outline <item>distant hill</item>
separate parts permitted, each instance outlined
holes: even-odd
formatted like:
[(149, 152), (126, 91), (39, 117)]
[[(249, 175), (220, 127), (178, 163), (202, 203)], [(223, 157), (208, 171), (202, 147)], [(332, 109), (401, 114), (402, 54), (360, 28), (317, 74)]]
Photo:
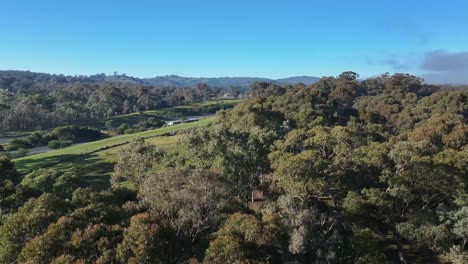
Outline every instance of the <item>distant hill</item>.
[(198, 85), (196, 84), (205, 83), (209, 86), (214, 87), (229, 87), (233, 86), (248, 87), (253, 83), (257, 81), (273, 81), (265, 78), (238, 77), (229, 77), (209, 78), (205, 78), (183, 77), (175, 75), (169, 75), (167, 76), (160, 76), (153, 78), (147, 78), (141, 79), (147, 83), (156, 86), (165, 86), (188, 87), (192, 87)]
[(156, 86), (168, 86), (187, 87), (191, 87), (195, 86), (200, 83), (206, 83), (208, 86), (215, 87), (227, 88), (233, 86), (238, 86), (244, 88), (248, 88), (253, 83), (258, 81), (262, 81), (275, 83), (280, 84), (292, 84), (299, 83), (310, 84), (314, 83), (321, 78), (315, 77), (303, 76), (297, 77), (293, 77), (281, 79), (274, 79), (251, 77), (229, 77), (209, 78), (205, 78), (183, 77), (175, 75), (169, 75), (167, 76), (160, 76), (152, 78), (147, 78), (141, 79), (147, 83)]
[(288, 84), (304, 83), (308, 85), (314, 83), (321, 78), (306, 76), (301, 76), (279, 79), (275, 79), (252, 77), (227, 77), (205, 78), (183, 77), (175, 75), (159, 76), (152, 78), (139, 78), (130, 76), (123, 74), (108, 75), (104, 74), (98, 74), (86, 76), (82, 75), (78, 76), (70, 76), (59, 74), (36, 73), (28, 71), (0, 70), (0, 88), (7, 88), (16, 80), (21, 79), (21, 87), (15, 87), (26, 89), (34, 85), (42, 84), (46, 86), (50, 84), (67, 84), (76, 82), (85, 83), (97, 83), (110, 82), (131, 84), (150, 85), (160, 87), (193, 87), (201, 83), (205, 83), (211, 87), (228, 88), (234, 86), (244, 88), (249, 88), (255, 82), (259, 81), (270, 82), (283, 85)]
[(319, 77), (303, 76), (295, 76), (297, 77), (292, 77), (280, 79), (274, 80), (282, 84), (291, 84), (302, 83), (308, 85), (312, 84), (320, 80), (320, 78)]

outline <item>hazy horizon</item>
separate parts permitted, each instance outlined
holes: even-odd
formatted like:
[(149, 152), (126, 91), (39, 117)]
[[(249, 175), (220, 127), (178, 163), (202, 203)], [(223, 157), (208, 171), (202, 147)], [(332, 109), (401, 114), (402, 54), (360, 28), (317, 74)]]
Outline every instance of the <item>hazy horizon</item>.
[[(112, 72), (108, 73), (102, 72), (98, 72), (91, 74), (71, 74), (50, 72), (34, 71), (29, 70), (25, 69), (0, 69), (0, 71), (27, 71), (35, 73), (70, 76), (72, 77), (85, 76), (91, 76), (100, 74), (104, 74), (107, 76), (120, 75), (124, 75), (128, 77), (140, 79), (150, 79), (168, 77), (173, 76), (177, 77), (191, 79), (189, 78), (198, 79), (211, 79), (234, 78), (244, 78), (278, 80), (293, 78), (303, 78), (301, 77), (310, 78), (336, 77), (340, 74), (334, 75), (325, 75), (321, 76), (312, 74), (310, 75), (295, 75), (287, 76), (276, 78), (265, 76), (185, 76), (177, 74), (170, 74), (147, 76), (137, 76), (128, 74), (124, 72)], [(414, 75), (422, 79), (426, 83), (442, 85), (468, 85), (468, 81), (464, 82), (453, 82), (455, 83), (440, 81), (442, 82), (437, 81), (433, 82), (427, 80), (422, 76)], [(362, 80), (377, 77), (386, 73), (384, 71), (383, 73), (367, 77), (361, 77), (360, 80)], [(411, 74), (403, 71), (401, 72), (394, 72), (396, 73)]]

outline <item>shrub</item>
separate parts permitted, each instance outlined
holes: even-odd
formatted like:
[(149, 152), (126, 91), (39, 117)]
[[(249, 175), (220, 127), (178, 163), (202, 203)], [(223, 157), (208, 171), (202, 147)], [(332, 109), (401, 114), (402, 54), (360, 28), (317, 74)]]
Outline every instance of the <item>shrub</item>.
[(120, 125), (117, 129), (117, 133), (119, 134), (123, 134), (126, 132), (124, 131), (130, 128), (130, 126), (126, 123), (124, 123)]
[(139, 132), (141, 132), (134, 128), (130, 128), (128, 129), (127, 129), (122, 133), (127, 134), (133, 134)]
[(106, 121), (105, 125), (107, 129), (108, 127), (109, 131), (110, 129), (114, 129), (117, 125), (115, 121), (116, 120), (108, 120), (109, 121)]
[(159, 119), (157, 119), (153, 117), (152, 117), (148, 119), (149, 120), (142, 121), (136, 125), (140, 128), (148, 130), (148, 129), (152, 129), (162, 127), (165, 123), (165, 122)]
[(30, 145), (35, 146), (42, 146), (47, 144), (47, 141), (45, 141), (43, 136), (42, 134), (38, 132), (34, 132), (33, 134), (29, 135), (26, 139), (26, 140)]
[(29, 151), (27, 149), (21, 148), (15, 151), (13, 151), (9, 153), (7, 153), (7, 156), (12, 159), (20, 158), (28, 155)]
[(11, 151), (17, 150), (22, 148), (26, 149), (31, 147), (31, 145), (28, 141), (21, 139), (13, 139), (9, 144), (6, 149), (6, 150)]
[(32, 172), (26, 175), (23, 180), (22, 183), (23, 186), (32, 189), (45, 193), (52, 193), (59, 197), (71, 197), (71, 194), (80, 186), (81, 182), (75, 171), (68, 171), (64, 172), (56, 169), (40, 169)]
[(101, 132), (98, 131), (94, 129), (88, 128), (81, 128), (77, 126), (71, 125), (73, 126), (66, 126), (55, 128), (50, 134), (53, 138), (58, 140), (65, 141), (80, 142), (97, 140), (98, 139), (102, 136)]
[(73, 141), (69, 140), (53, 140), (48, 143), (48, 147), (52, 149), (58, 149), (67, 147), (73, 144)]
[(9, 151), (13, 151), (21, 149), (25, 149), (42, 146), (46, 145), (48, 140), (40, 133), (38, 132), (34, 132), (34, 133), (30, 135), (24, 139), (13, 139), (7, 146), (2, 149), (1, 147), (0, 150), (1, 151), (5, 150)]

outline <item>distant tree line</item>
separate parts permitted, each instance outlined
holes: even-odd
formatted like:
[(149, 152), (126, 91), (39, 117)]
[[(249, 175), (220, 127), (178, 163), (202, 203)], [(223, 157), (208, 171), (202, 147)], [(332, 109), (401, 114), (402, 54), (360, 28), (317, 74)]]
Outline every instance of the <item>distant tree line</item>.
[[(128, 77), (124, 75), (108, 76), (101, 74), (89, 76), (81, 76), (75, 77), (16, 71), (0, 71), (0, 132), (47, 129), (63, 125), (80, 123), (85, 121), (101, 119), (124, 114), (152, 109), (156, 109), (202, 101), (222, 95), (225, 91), (209, 87), (205, 84), (200, 84), (195, 87), (155, 87), (141, 83), (139, 79)], [(236, 93), (234, 89), (231, 93)]]

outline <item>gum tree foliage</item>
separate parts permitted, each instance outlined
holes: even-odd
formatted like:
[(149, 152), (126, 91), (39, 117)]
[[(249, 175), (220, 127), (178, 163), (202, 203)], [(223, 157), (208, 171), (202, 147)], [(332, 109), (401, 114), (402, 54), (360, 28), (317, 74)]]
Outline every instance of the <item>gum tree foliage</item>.
[(164, 156), (164, 152), (147, 143), (142, 139), (136, 139), (126, 146), (120, 151), (119, 158), (115, 166), (114, 171), (111, 177), (111, 182), (114, 187), (117, 187), (123, 181), (129, 181), (137, 187), (141, 186), (145, 179), (151, 172), (152, 168), (158, 165), (158, 161)]
[[(377, 262), (384, 256), (375, 249), (378, 240), (383, 240), (386, 234), (393, 236), (402, 262), (408, 261), (403, 243), (410, 243), (417, 248), (424, 248), (433, 252), (448, 250), (451, 243), (466, 245), (463, 239), (453, 239), (454, 225), (442, 221), (442, 216), (466, 204), (466, 165), (461, 165), (464, 161), (467, 142), (466, 123), (466, 91), (437, 92), (437, 87), (423, 84), (421, 79), (406, 74), (386, 75), (360, 83), (353, 72), (346, 72), (335, 78), (324, 78), (317, 83), (308, 87), (299, 85), (277, 92), (268, 84), (256, 84), (252, 90), (253, 99), (231, 111), (219, 115), (218, 123), (197, 134), (209, 135), (200, 140), (193, 140), (195, 146), (210, 146), (212, 151), (219, 145), (223, 150), (216, 154), (220, 157), (224, 176), (233, 181), (232, 175), (257, 175), (251, 171), (261, 172), (272, 185), (270, 191), (286, 194), (302, 202), (306, 211), (335, 215), (336, 223), (332, 224), (337, 239), (328, 254), (337, 260), (341, 258), (372, 259)], [(306, 251), (313, 260), (321, 254), (304, 246), (312, 241), (307, 235), (305, 224), (291, 230), (290, 249), (292, 254)], [(254, 148), (255, 144), (242, 137), (242, 131), (254, 135), (258, 129), (274, 133), (271, 141), (263, 141), (264, 152)], [(375, 234), (370, 242), (374, 247), (374, 253), (365, 257), (348, 252), (349, 248), (359, 250), (359, 245), (367, 243), (362, 234)], [(249, 161), (230, 156), (233, 148), (240, 157), (252, 159), (247, 150), (254, 149), (258, 153), (254, 164), (264, 164), (264, 169), (251, 167)], [(246, 190), (260, 188), (259, 181), (254, 184), (239, 184)], [(264, 163), (257, 161), (263, 152), (267, 157)], [(285, 219), (302, 215), (298, 211)], [(353, 221), (357, 221), (359, 228), (353, 228)], [(200, 152), (209, 152), (202, 147), (198, 147)], [(339, 248), (346, 248), (340, 257)], [(355, 220), (367, 216), (364, 222)], [(216, 158), (211, 157), (208, 168)], [(250, 142), (243, 147), (242, 142)], [(314, 219), (309, 215), (304, 219)], [(230, 162), (223, 163), (223, 158)]]
[(235, 213), (230, 216), (219, 230), (214, 234), (214, 238), (210, 243), (205, 255), (204, 263), (239, 263), (250, 262), (258, 263), (267, 262), (274, 253), (274, 242), (281, 235), (279, 226), (276, 219), (267, 216), (260, 219), (253, 215), (249, 214)]
[(140, 187), (140, 194), (143, 203), (149, 207), (150, 212), (168, 224), (176, 233), (194, 241), (203, 233), (211, 230), (216, 227), (220, 220), (222, 211), (228, 202), (229, 192), (227, 186), (219, 174), (209, 171), (179, 171), (175, 169), (170, 169), (165, 171), (159, 172), (147, 177)]
[(5, 263), (9, 263), (14, 262), (21, 251), (26, 242), (41, 234), (45, 230), (47, 229), (48, 225), (56, 220), (64, 210), (64, 202), (51, 194), (46, 194), (31, 200), (25, 204), (13, 215), (6, 220), (0, 228), (0, 262)]
[(63, 198), (71, 196), (74, 191), (82, 185), (82, 181), (77, 175), (77, 171), (68, 171), (64, 172), (53, 169), (40, 169), (26, 175), (22, 181), (21, 186), (31, 189), (36, 190), (42, 193), (52, 193), (58, 196)]
[(124, 231), (122, 242), (118, 245), (116, 250), (117, 258), (121, 263), (132, 263), (136, 264), (143, 263), (163, 263), (170, 260), (167, 257), (167, 253), (163, 252), (168, 249), (161, 237), (161, 228), (159, 224), (154, 223), (148, 214), (139, 214), (132, 217), (130, 221), (130, 226)]
[(3, 220), (4, 213), (8, 211), (12, 206), (15, 202), (14, 196), (17, 192), (17, 186), (20, 181), (20, 174), (16, 171), (14, 163), (11, 160), (4, 156), (0, 156), (0, 220)]
[(223, 176), (232, 186), (237, 194), (246, 199), (251, 197), (252, 191), (260, 185), (262, 176), (268, 174), (271, 170), (268, 155), (270, 148), (278, 137), (278, 133), (283, 133), (283, 123), (284, 119), (281, 113), (273, 113), (267, 110), (271, 107), (262, 99), (256, 99), (241, 105), (230, 111), (222, 111), (218, 114), (217, 119), (214, 124), (202, 129), (196, 129), (183, 139), (183, 147), (191, 158), (193, 164), (198, 168), (205, 169), (220, 165), (223, 171)]

